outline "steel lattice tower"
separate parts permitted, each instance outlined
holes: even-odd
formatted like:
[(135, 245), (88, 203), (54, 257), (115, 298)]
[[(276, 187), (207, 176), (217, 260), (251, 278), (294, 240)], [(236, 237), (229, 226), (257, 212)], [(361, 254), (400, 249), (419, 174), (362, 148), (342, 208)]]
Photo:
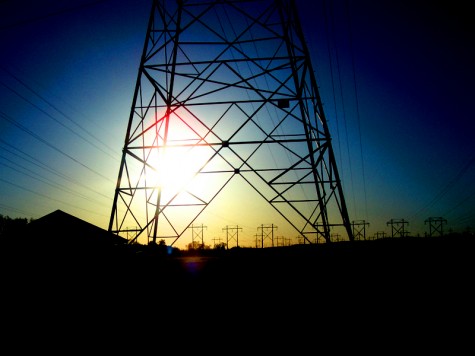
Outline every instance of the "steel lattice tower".
[[(285, 0), (261, 0), (253, 1), (231, 0), (154, 0), (152, 7), (131, 108), (109, 225), (109, 231), (127, 238), (130, 242), (148, 243), (170, 238), (172, 246), (233, 179), (240, 179), (266, 201), (309, 243), (320, 236), (330, 243), (330, 228), (340, 226), (347, 234), (349, 240), (354, 240), (329, 132), (311, 63), (294, 2)], [(173, 169), (177, 171), (173, 178), (166, 178)]]

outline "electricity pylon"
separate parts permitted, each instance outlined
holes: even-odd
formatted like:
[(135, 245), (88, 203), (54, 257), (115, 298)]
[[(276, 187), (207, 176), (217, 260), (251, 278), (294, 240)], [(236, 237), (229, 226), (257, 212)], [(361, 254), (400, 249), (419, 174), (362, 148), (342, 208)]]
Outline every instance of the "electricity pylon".
[(169, 245), (173, 245), (201, 214), (233, 180), (238, 179), (253, 190), (310, 243), (320, 236), (330, 243), (330, 228), (338, 226), (345, 230), (349, 240), (354, 240), (329, 132), (314, 73), (294, 2), (285, 0), (265, 0), (253, 1), (153, 0), (131, 108), (108, 231), (129, 237), (129, 242), (149, 243), (164, 239), (173, 239)]

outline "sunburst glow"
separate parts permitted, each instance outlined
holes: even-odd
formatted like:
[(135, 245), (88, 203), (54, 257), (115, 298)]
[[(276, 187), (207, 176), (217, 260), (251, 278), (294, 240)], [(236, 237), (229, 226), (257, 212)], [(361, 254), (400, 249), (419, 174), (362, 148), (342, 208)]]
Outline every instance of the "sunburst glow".
[(151, 185), (155, 186), (161, 190), (162, 194), (166, 194), (170, 198), (178, 194), (184, 190), (193, 191), (204, 189), (203, 185), (198, 182), (197, 175), (205, 165), (208, 159), (208, 155), (202, 147), (198, 146), (189, 146), (191, 147), (170, 144), (160, 150), (156, 150), (152, 152), (149, 161), (152, 165), (153, 169), (149, 170), (147, 174), (147, 179)]

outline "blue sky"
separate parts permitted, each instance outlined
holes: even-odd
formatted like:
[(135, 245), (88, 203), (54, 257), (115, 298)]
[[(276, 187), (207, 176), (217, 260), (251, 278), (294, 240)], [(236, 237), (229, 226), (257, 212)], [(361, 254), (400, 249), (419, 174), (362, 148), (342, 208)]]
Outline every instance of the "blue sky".
[[(472, 111), (475, 54), (473, 32), (467, 5), (456, 2), (448, 8), (428, 2), (338, 1), (297, 1), (325, 111), (330, 127), (351, 220), (368, 221), (367, 237), (382, 231), (390, 235), (390, 219), (405, 219), (409, 233), (422, 235), (429, 230), (424, 221), (430, 217), (442, 217), (448, 221), (443, 230), (463, 231), (468, 227), (475, 229), (475, 145), (473, 140), (474, 118)], [(107, 229), (130, 108), (151, 5), (149, 0), (121, 1), (79, 1), (50, 1), (23, 3), (8, 1), (0, 3), (0, 40), (3, 46), (0, 67), (0, 214), (16, 217), (38, 218), (58, 208)], [(205, 233), (206, 244), (212, 244), (211, 238), (224, 238), (223, 229), (228, 223), (243, 226), (241, 243), (252, 246), (257, 225), (245, 221), (245, 215), (223, 218), (213, 232), (210, 223)]]

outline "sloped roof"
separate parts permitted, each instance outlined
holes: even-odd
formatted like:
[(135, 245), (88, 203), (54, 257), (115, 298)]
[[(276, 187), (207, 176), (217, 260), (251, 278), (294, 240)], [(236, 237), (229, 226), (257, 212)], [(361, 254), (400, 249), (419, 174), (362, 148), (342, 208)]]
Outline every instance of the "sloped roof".
[(62, 244), (95, 244), (99, 245), (110, 244), (114, 245), (119, 244), (125, 244), (127, 240), (109, 232), (101, 228), (58, 209), (38, 219), (34, 220), (27, 225), (26, 238), (36, 240), (40, 239), (44, 242), (51, 241)]

